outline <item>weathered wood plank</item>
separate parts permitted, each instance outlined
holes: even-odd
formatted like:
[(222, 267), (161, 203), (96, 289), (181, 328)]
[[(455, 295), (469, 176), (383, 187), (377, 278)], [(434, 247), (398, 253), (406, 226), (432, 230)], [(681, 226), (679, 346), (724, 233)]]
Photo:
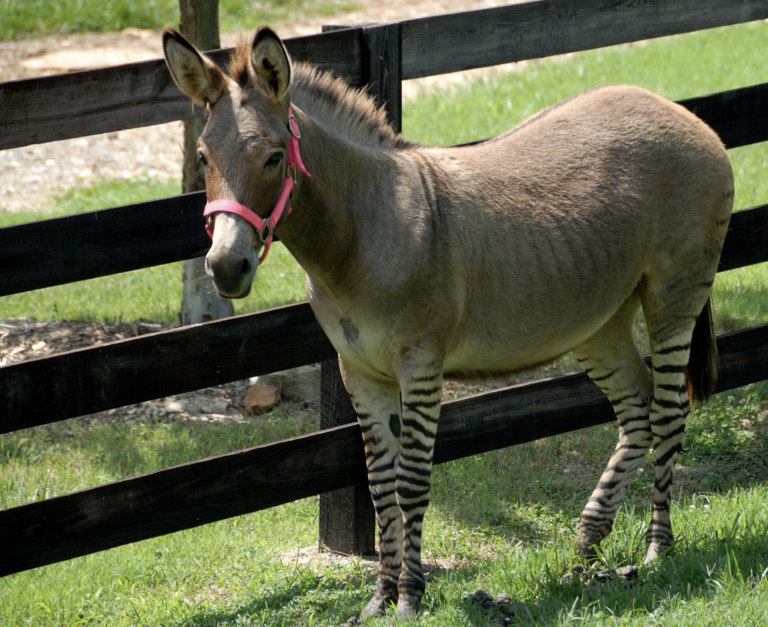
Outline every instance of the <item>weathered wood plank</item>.
[(398, 133), (402, 130), (401, 30), (399, 23), (364, 27), (361, 32), (362, 76), (362, 83), (369, 86), (369, 91), (374, 97), (379, 105), (385, 108), (388, 119)]
[[(737, 3), (714, 0), (667, 0), (662, 3), (629, 3), (624, 0), (592, 0), (575, 3), (571, 0), (551, 0), (406, 21), (402, 23), (402, 78), (413, 78), (551, 55), (759, 19), (768, 18), (768, 0), (746, 0)], [(189, 101), (175, 88), (161, 59), (106, 69), (16, 81), (0, 84), (0, 149), (158, 124), (191, 117)], [(361, 85), (360, 29), (350, 29), (285, 40), (294, 59), (310, 60), (321, 68), (335, 71), (353, 85)], [(220, 51), (212, 55), (222, 64), (230, 51)], [(201, 111), (196, 109), (193, 116), (201, 116)]]
[(0, 296), (113, 274), (193, 258), (205, 253), (211, 245), (205, 230), (202, 214), (205, 203), (205, 192), (199, 192), (170, 198), (7, 227), (0, 228)]
[[(22, 146), (158, 124), (202, 116), (201, 108), (193, 108), (188, 98), (173, 84), (164, 62), (160, 59), (90, 71), (0, 83), (0, 150)], [(342, 30), (332, 33), (295, 38), (286, 40), (287, 49), (296, 60), (310, 60), (321, 68), (334, 71), (354, 85), (360, 85), (360, 68), (359, 31)], [(231, 49), (210, 53), (217, 63), (225, 64)]]
[(768, 18), (768, 1), (729, 2), (722, 0), (665, 0), (661, 2), (628, 2), (624, 0), (549, 0), (410, 20), (402, 22), (402, 57), (403, 79), (409, 79), (578, 51), (761, 19)]
[[(266, 508), (336, 489), (365, 483), (365, 469), (361, 438), (357, 425), (348, 425), (306, 436), (188, 464), (80, 492), (6, 510), (0, 512), (0, 576)], [(444, 404), (436, 443), (435, 462), (440, 463), (614, 420), (610, 405), (583, 373), (508, 388)], [(768, 378), (768, 324), (720, 337), (721, 375), (718, 390), (723, 391)]]
[(103, 410), (312, 363), (335, 357), (336, 353), (317, 322), (308, 304), (296, 305), (170, 330), (0, 367), (0, 433), (21, 429)]
[[(171, 198), (10, 227), (0, 228), (0, 296), (53, 286), (188, 259), (205, 254), (211, 243), (203, 228), (202, 209), (205, 201), (203, 192)], [(721, 270), (732, 269), (768, 260), (768, 204), (733, 213), (720, 266)]]
[(678, 101), (680, 105), (686, 107), (714, 129), (720, 136), (727, 148), (737, 148), (768, 140), (768, 84), (761, 84)]
[(215, 521), (307, 497), (336, 488), (365, 482), (362, 442), (357, 425), (352, 425), (272, 444), (185, 465), (30, 505), (0, 511), (0, 576)]
[(732, 214), (721, 257), (718, 272), (730, 270), (768, 261), (768, 204), (758, 207), (738, 211)]

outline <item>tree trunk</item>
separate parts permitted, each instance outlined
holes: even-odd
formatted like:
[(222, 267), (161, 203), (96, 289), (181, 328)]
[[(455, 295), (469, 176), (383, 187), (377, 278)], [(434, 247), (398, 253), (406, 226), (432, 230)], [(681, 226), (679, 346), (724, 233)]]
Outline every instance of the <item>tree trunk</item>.
[[(211, 280), (204, 271), (204, 257), (183, 262), (183, 291), (180, 315), (180, 322), (185, 325), (227, 317), (234, 314), (234, 309), (231, 301), (218, 296)], [(218, 24), (218, 0), (179, 0), (181, 21), (179, 31), (202, 51), (220, 48)], [(184, 121), (184, 154), (182, 188), (183, 194), (205, 189), (197, 160), (196, 143), (204, 127), (204, 120), (199, 118)]]

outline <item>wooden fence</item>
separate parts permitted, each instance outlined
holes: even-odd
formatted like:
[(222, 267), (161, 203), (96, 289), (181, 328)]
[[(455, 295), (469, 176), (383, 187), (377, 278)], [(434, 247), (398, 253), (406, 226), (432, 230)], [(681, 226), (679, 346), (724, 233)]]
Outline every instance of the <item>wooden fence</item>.
[[(330, 491), (365, 484), (364, 458), (358, 426), (350, 424), (185, 465), (0, 512), (0, 576)], [(671, 0), (639, 3), (620, 0), (551, 0), (363, 28), (346, 29), (286, 41), (290, 54), (341, 74), (352, 86), (370, 82), (396, 124), (399, 120), (401, 80), (768, 18), (768, 0)], [(0, 434), (129, 404), (334, 358), (335, 354), (306, 303), (168, 331), (0, 367)], [(0, 229), (0, 296), (204, 255), (209, 243), (202, 227), (203, 193), (194, 194)], [(189, 118), (189, 101), (173, 86), (162, 60), (114, 68), (0, 84), (0, 149), (15, 147)], [(434, 459), (437, 463), (614, 420), (611, 406), (583, 373), (512, 387), (444, 404)], [(768, 139), (768, 86), (763, 84), (692, 99), (681, 103), (712, 125), (730, 149)], [(722, 391), (768, 378), (768, 324), (720, 337), (721, 373), (718, 389)], [(768, 204), (734, 213), (719, 270), (727, 270), (768, 260), (768, 208)], [(214, 54), (220, 63), (228, 52)]]

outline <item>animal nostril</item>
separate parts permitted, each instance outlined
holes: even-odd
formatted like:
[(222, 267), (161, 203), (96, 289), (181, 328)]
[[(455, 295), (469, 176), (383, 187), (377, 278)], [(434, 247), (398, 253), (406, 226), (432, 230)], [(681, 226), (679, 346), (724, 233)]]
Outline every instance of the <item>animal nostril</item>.
[(245, 258), (242, 262), (240, 269), (240, 275), (241, 277), (249, 275), (251, 271), (251, 264), (249, 260)]
[(205, 259), (204, 266), (205, 271), (208, 276), (213, 276), (213, 272), (209, 258), (206, 255)]

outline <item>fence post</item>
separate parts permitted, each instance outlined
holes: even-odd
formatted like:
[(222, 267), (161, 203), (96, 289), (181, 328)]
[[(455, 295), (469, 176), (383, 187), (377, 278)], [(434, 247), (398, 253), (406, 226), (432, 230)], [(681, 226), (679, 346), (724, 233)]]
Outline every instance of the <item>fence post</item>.
[(369, 85), (369, 92), (385, 110), (389, 121), (397, 132), (401, 132), (402, 122), (402, 90), (401, 29), (400, 23), (364, 26), (362, 30), (361, 45), (361, 73), (362, 83)]
[[(319, 525), (319, 547), (346, 554), (373, 554), (375, 546), (375, 515), (368, 487), (363, 485), (325, 493), (320, 496)], [(397, 132), (401, 130), (401, 31), (399, 23), (377, 26), (363, 26), (361, 33), (361, 75), (363, 84), (368, 84), (370, 93), (386, 111), (389, 119)], [(321, 428), (328, 428), (357, 421), (356, 415), (342, 382), (337, 359), (321, 363)], [(346, 28), (350, 26), (323, 26), (323, 32)]]
[[(375, 514), (368, 487), (364, 484), (320, 494), (319, 511), (319, 545), (321, 549), (326, 549), (344, 554), (369, 555), (373, 554), (375, 549)], [(321, 409), (320, 428), (325, 429), (357, 421), (356, 415), (342, 381), (337, 358), (321, 362)]]
[[(218, 295), (204, 269), (204, 257), (183, 261), (183, 288), (181, 308), (179, 315), (181, 325), (186, 325), (230, 316), (234, 314), (234, 309), (231, 301)], [(219, 49), (218, 0), (179, 0), (180, 16), (180, 33), (202, 50)], [(182, 193), (188, 193), (205, 189), (205, 185), (200, 175), (200, 167), (197, 161), (196, 143), (206, 123), (202, 118), (184, 120), (183, 170)]]

